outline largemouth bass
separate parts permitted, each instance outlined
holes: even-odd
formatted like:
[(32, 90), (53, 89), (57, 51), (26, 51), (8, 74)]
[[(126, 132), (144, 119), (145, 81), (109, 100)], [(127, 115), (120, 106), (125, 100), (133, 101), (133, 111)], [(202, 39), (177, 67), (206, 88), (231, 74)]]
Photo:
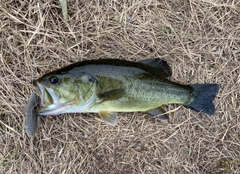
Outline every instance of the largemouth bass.
[[(104, 122), (109, 125), (114, 126), (117, 124), (117, 112), (129, 112), (142, 111), (147, 112), (153, 115), (158, 115), (163, 113), (162, 105), (167, 104), (181, 104), (194, 110), (208, 114), (214, 114), (215, 108), (213, 101), (218, 92), (218, 84), (198, 84), (184, 85), (173, 82), (167, 79), (173, 74), (167, 62), (158, 58), (152, 59), (142, 60), (138, 62), (134, 62), (123, 60), (114, 59), (94, 60), (89, 60), (72, 64), (68, 66), (46, 74), (40, 78), (33, 81), (37, 94), (40, 98), (38, 113), (43, 116), (67, 113), (85, 113), (87, 112), (98, 113)], [(166, 115), (161, 118), (167, 118)]]

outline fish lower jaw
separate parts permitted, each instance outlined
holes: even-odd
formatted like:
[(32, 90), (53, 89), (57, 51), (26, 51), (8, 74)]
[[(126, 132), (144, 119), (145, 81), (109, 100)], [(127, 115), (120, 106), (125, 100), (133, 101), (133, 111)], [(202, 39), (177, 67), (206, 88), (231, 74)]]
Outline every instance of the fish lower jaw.
[(39, 114), (43, 116), (53, 115), (57, 115), (65, 113), (64, 110), (65, 112), (65, 108), (55, 108), (57, 109), (46, 110), (40, 111)]
[(39, 114), (43, 116), (54, 115), (62, 114), (67, 113), (84, 113), (89, 112), (88, 109), (90, 109), (84, 106), (80, 106), (80, 107), (75, 105), (71, 105), (67, 103), (64, 104), (59, 106), (52, 106), (47, 108), (43, 108), (39, 110)]
[(43, 106), (39, 108), (39, 114), (45, 116), (52, 115), (56, 115), (66, 113), (64, 112), (68, 109), (68, 105), (66, 103), (64, 104), (58, 105), (54, 104), (43, 107), (45, 106)]

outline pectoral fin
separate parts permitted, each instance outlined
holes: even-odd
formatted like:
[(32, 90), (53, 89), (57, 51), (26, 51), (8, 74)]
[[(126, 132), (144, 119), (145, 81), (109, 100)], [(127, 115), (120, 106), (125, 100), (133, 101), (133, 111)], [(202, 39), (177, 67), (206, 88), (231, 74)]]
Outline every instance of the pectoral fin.
[(101, 118), (106, 124), (112, 126), (116, 126), (117, 124), (117, 122), (118, 116), (116, 112), (100, 111), (102, 112), (99, 112), (99, 114)]
[(99, 100), (100, 98), (101, 102), (113, 100), (116, 100), (122, 97), (125, 93), (125, 89), (121, 88), (117, 89), (114, 89), (109, 91), (103, 92), (105, 93), (98, 94)]
[(148, 110), (147, 113), (151, 114), (153, 116), (157, 116), (159, 119), (164, 120), (169, 119), (169, 118), (168, 114), (165, 114), (165, 112), (163, 108), (162, 107), (161, 105), (160, 107), (152, 109), (153, 110)]

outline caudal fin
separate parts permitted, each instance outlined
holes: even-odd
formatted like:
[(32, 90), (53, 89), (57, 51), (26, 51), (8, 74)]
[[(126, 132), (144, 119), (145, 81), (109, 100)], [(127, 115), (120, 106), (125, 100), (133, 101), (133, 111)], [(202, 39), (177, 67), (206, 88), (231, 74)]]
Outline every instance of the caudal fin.
[(212, 102), (218, 93), (219, 87), (217, 84), (191, 84), (193, 85), (189, 85), (194, 89), (193, 94), (193, 96), (190, 102), (187, 106), (188, 107), (195, 110), (199, 112), (202, 112), (210, 115), (215, 113), (215, 107), (213, 103)]

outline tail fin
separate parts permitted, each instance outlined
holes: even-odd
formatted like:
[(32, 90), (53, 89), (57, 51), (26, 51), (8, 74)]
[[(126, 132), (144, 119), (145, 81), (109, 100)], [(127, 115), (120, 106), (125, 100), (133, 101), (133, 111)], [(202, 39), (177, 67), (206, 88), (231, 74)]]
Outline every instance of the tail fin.
[(215, 113), (215, 107), (213, 103), (212, 102), (218, 93), (219, 87), (217, 84), (191, 84), (193, 85), (189, 85), (193, 88), (193, 97), (190, 102), (187, 106), (188, 107), (195, 110), (199, 112), (202, 112), (210, 115)]

